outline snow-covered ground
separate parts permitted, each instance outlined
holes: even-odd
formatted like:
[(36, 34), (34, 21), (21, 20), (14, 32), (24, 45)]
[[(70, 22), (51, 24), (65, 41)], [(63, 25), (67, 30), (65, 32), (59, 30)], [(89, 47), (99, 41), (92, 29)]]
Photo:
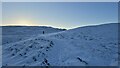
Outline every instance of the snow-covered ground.
[(0, 26), (0, 67), (2, 67), (2, 28)]
[(43, 33), (43, 30), (45, 34), (51, 33), (55, 32), (64, 31), (64, 29), (52, 28), (52, 27), (38, 26), (29, 26), (31, 27), (27, 26), (3, 26), (2, 29), (2, 40), (3, 40), (2, 44), (6, 44), (13, 43), (19, 41), (21, 41), (27, 39), (31, 37), (34, 37)]
[(2, 46), (0, 46), (0, 68), (2, 67)]
[[(20, 40), (15, 42), (3, 44), (3, 52), (2, 57), (3, 55), (3, 60), (2, 65), (5, 66), (45, 66), (85, 66), (114, 66), (118, 65), (118, 43), (119, 45), (118, 40), (118, 25), (117, 23), (115, 24), (108, 24), (92, 26), (81, 27), (64, 31), (55, 32), (43, 34), (39, 34), (34, 36), (29, 37), (23, 40)], [(15, 37), (17, 37), (16, 35)], [(3, 35), (4, 37), (4, 34)]]

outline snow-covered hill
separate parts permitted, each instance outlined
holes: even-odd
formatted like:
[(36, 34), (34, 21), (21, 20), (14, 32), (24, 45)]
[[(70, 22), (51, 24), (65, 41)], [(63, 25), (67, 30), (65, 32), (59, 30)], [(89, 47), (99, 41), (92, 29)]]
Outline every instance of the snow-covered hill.
[(4, 44), (3, 47), (3, 61), (2, 65), (5, 66), (113, 66), (118, 65), (118, 53), (118, 44), (119, 44), (118, 41), (118, 24), (116, 23), (114, 24), (107, 24), (92, 26), (81, 27), (64, 31), (52, 33), (45, 34), (41, 34), (33, 37), (29, 37), (28, 39), (19, 41), (14, 43)]
[(43, 30), (45, 34), (56, 32), (63, 31), (66, 29), (61, 29), (49, 27), (43, 26), (2, 26), (2, 40), (3, 40), (2, 44), (7, 44), (19, 41), (27, 39), (31, 37), (37, 36), (38, 35), (43, 34)]
[(0, 46), (0, 67), (2, 67), (2, 46)]
[(0, 26), (0, 67), (2, 67), (2, 28)]

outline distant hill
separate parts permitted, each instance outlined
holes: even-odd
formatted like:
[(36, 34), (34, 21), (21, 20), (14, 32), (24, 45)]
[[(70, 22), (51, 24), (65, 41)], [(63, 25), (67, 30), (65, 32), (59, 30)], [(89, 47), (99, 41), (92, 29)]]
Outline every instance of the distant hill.
[(30, 37), (32, 37), (43, 34), (44, 31), (44, 34), (52, 33), (57, 32), (63, 31), (67, 29), (62, 29), (49, 27), (45, 26), (2, 26), (2, 42), (3, 40), (2, 44), (5, 44), (15, 42), (22, 40), (27, 39)]
[(62, 29), (49, 27), (45, 26), (2, 26), (2, 34), (5, 35), (29, 35), (42, 34), (44, 30), (45, 33), (50, 33), (62, 31), (66, 30), (67, 29)]

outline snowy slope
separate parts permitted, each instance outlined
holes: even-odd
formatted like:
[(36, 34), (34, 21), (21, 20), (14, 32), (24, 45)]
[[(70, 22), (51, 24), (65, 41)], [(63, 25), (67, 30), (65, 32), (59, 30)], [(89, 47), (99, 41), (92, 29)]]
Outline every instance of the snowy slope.
[(0, 67), (2, 67), (2, 46), (0, 46)]
[(2, 67), (2, 28), (0, 26), (0, 67)]
[(68, 66), (109, 66), (107, 65), (111, 66), (118, 65), (118, 43), (118, 25), (117, 23), (115, 24), (108, 24), (92, 26), (82, 27), (77, 28), (65, 31), (58, 32), (54, 33), (50, 33), (42, 35), (39, 35), (35, 37), (31, 37), (31, 38), (13, 43), (3, 45), (3, 66), (24, 66), (22, 65), (29, 66)]
[(55, 32), (64, 31), (64, 29), (52, 28), (53, 27), (39, 26), (2, 26), (2, 40), (3, 40), (2, 44), (7, 44), (19, 41), (27, 39), (31, 37), (33, 37), (43, 33), (43, 30), (45, 34), (51, 33)]

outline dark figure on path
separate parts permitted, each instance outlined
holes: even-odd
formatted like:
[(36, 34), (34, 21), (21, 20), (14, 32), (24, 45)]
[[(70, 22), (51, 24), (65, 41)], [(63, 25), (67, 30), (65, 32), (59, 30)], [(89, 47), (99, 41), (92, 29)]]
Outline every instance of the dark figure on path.
[(44, 35), (44, 30), (43, 33)]

